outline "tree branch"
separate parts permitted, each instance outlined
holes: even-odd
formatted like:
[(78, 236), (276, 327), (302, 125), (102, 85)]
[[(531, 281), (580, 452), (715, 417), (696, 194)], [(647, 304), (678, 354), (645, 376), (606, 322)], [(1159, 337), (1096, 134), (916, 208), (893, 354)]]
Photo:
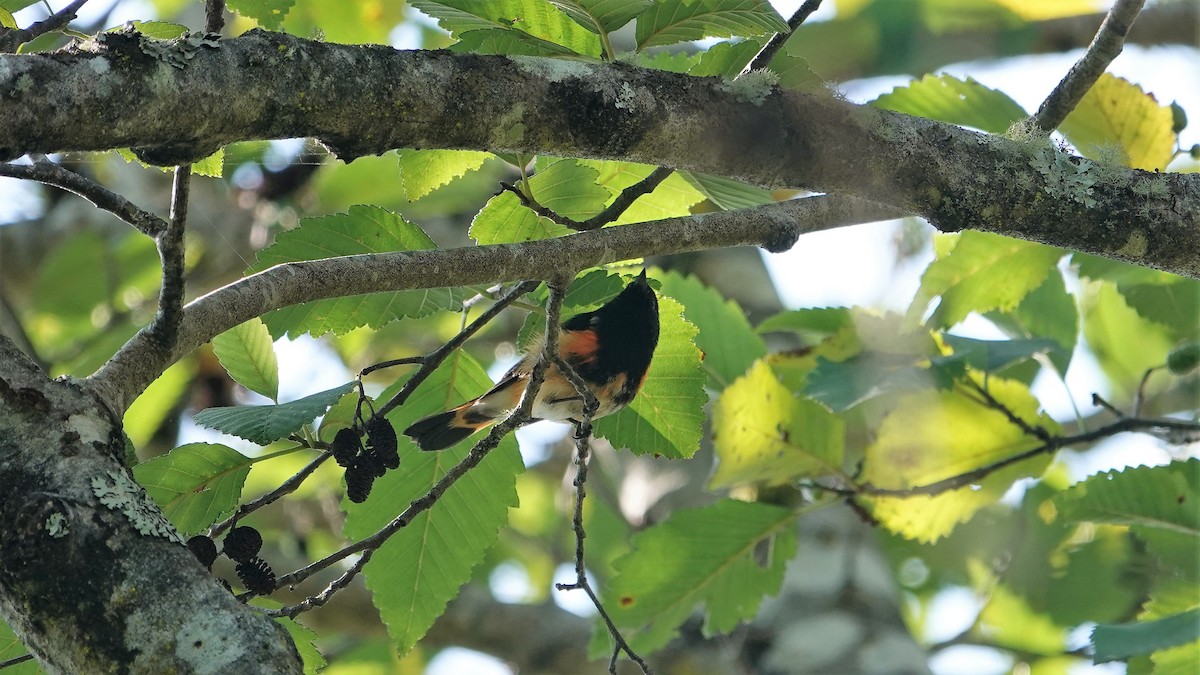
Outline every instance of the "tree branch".
[(0, 53), (12, 53), (20, 46), (42, 35), (64, 27), (71, 21), (75, 19), (78, 11), (88, 0), (76, 0), (67, 6), (42, 21), (34, 23), (27, 28), (15, 30), (9, 29), (0, 29)]
[(608, 228), (555, 239), (499, 245), (349, 256), (280, 265), (235, 282), (187, 304), (174, 351), (164, 364), (146, 359), (145, 351), (155, 345), (145, 329), (137, 334), (119, 352), (87, 380), (114, 409), (122, 412), (168, 365), (221, 332), (268, 311), (313, 300), (376, 292), (477, 284), (536, 278), (548, 269), (581, 269), (637, 257), (737, 246), (760, 245), (774, 252), (788, 249), (800, 234), (897, 217), (900, 213), (870, 202), (827, 196), (776, 203), (736, 212), (720, 212)]
[(1041, 105), (1028, 123), (1047, 134), (1058, 127), (1095, 83), (1113, 60), (1121, 53), (1125, 39), (1146, 0), (1117, 0), (1102, 23), (1093, 40), (1081, 58), (1072, 67)]
[(173, 183), (169, 227), (155, 238), (162, 266), (161, 281), (157, 312), (147, 331), (158, 345), (169, 352), (177, 339), (178, 329), (183, 316), (183, 299), (185, 291), (184, 273), (185, 269), (184, 235), (186, 222), (191, 165), (183, 165), (176, 168)]
[(820, 7), (821, 0), (805, 0), (788, 21), (789, 32), (775, 34), (755, 57), (743, 72), (767, 68), (774, 57), (787, 41), (795, 30), (813, 13)]
[[(596, 64), (531, 57), (482, 56), (431, 51), (398, 51), (385, 46), (323, 44), (284, 34), (254, 31), (195, 52), (185, 68), (172, 70), (172, 78), (155, 77), (162, 65), (144, 52), (140, 36), (107, 33), (88, 51), (65, 55), (0, 55), (0, 90), (15, 93), (0, 111), (0, 157), (15, 157), (28, 152), (142, 146), (161, 162), (178, 163), (207, 155), (230, 141), (315, 136), (345, 159), (405, 147), (472, 149), (633, 161), (724, 176), (759, 185), (854, 195), (922, 216), (944, 232), (968, 228), (1000, 233), (1200, 277), (1200, 175), (1158, 174), (1105, 165), (1076, 167), (1048, 142), (1013, 140), (818, 95), (768, 88), (748, 93), (718, 78), (699, 78), (619, 64)], [(317, 104), (296, 107), (296, 91)], [(19, 83), (39, 82), (36, 92)]]
[(86, 177), (71, 171), (41, 155), (31, 164), (0, 163), (0, 176), (31, 180), (63, 189), (86, 199), (98, 208), (108, 212), (150, 237), (156, 237), (168, 228), (166, 221), (154, 214), (140, 208), (119, 194), (115, 193)]

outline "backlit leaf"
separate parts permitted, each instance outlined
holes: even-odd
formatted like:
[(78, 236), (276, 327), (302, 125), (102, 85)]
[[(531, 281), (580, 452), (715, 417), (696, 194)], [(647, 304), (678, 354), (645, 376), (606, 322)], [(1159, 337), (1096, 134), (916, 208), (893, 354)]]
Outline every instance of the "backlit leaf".
[(1005, 132), (1015, 123), (1025, 118), (1027, 114), (1017, 103), (1004, 93), (987, 87), (970, 78), (962, 80), (947, 74), (938, 75), (928, 74), (902, 87), (898, 87), (872, 101), (871, 105), (881, 108), (999, 134)]
[(648, 7), (637, 19), (636, 40), (639, 52), (649, 47), (667, 45), (709, 37), (718, 38), (739, 36), (748, 37), (789, 31), (787, 24), (766, 0), (661, 0)]
[(432, 150), (400, 150), (398, 154), (398, 162), (400, 173), (400, 183), (407, 199), (414, 201), (428, 194), (437, 188), (447, 184), (471, 171), (478, 169), (492, 155), (485, 152), (431, 149)]
[(1084, 156), (1094, 159), (1109, 159), (1114, 151), (1120, 154), (1121, 163), (1131, 167), (1152, 171), (1163, 170), (1171, 160), (1177, 140), (1173, 127), (1173, 117), (1170, 107), (1159, 105), (1153, 95), (1145, 93), (1138, 85), (1105, 72), (1062, 123), (1060, 129), (1064, 135)]
[(766, 354), (765, 344), (753, 330), (740, 307), (733, 301), (727, 300), (714, 290), (705, 286), (695, 277), (669, 273), (662, 279), (662, 292), (684, 304), (684, 317), (696, 326), (699, 332), (695, 341), (703, 354), (703, 364), (715, 388), (721, 388), (743, 374), (756, 360)]
[(638, 15), (651, 4), (651, 0), (550, 0), (551, 4), (558, 8), (582, 26), (594, 33), (610, 33), (622, 27)]
[(213, 352), (232, 379), (246, 388), (272, 400), (278, 400), (278, 364), (270, 334), (262, 320), (256, 317), (212, 338)]
[(600, 56), (600, 45), (598, 37), (544, 0), (490, 0), (486, 2), (478, 0), (410, 0), (409, 4), (436, 19), (440, 26), (461, 40), (467, 32), (483, 30), (516, 30), (540, 40), (559, 45), (578, 54), (595, 57)]
[(135, 477), (180, 532), (186, 536), (198, 533), (219, 520), (232, 514), (239, 502), (243, 485), (253, 460), (224, 445), (218, 444), (195, 443), (178, 447), (163, 455), (137, 465), (132, 469)]
[(228, 0), (227, 4), (230, 9), (255, 20), (262, 26), (270, 30), (279, 30), (287, 14), (294, 4), (296, 0)]
[(1200, 459), (1193, 458), (1185, 462), (1177, 462), (1157, 467), (1138, 467), (1100, 473), (1072, 487), (1058, 498), (1058, 504), (1065, 517), (1075, 520), (1131, 525), (1170, 530), (1200, 538)]

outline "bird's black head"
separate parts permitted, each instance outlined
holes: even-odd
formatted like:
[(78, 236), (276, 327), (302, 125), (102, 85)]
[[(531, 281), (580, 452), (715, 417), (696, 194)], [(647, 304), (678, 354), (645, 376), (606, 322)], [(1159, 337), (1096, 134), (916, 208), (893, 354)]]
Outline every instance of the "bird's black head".
[(563, 324), (563, 329), (568, 331), (591, 330), (596, 331), (598, 352), (595, 364), (610, 372), (624, 372), (631, 375), (631, 380), (639, 381), (646, 371), (656, 348), (659, 336), (659, 317), (657, 296), (649, 284), (644, 269), (621, 293), (599, 309), (573, 317)]

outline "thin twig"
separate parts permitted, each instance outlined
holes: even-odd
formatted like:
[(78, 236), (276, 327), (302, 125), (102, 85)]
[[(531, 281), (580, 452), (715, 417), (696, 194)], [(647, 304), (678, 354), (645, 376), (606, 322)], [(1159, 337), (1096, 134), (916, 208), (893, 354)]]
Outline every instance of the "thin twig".
[(1070, 436), (1054, 437), (1034, 448), (973, 470), (928, 484), (906, 488), (882, 488), (869, 483), (860, 484), (855, 491), (862, 495), (897, 497), (933, 496), (975, 483), (1001, 469), (1039, 455), (1053, 452), (1061, 448), (1082, 443), (1088, 443), (1123, 432), (1156, 429), (1169, 430), (1200, 431), (1200, 423), (1166, 419), (1142, 419), (1127, 417), (1091, 431)]
[(78, 11), (88, 0), (76, 0), (65, 7), (42, 21), (35, 23), (24, 29), (10, 30), (0, 35), (0, 53), (14, 53), (19, 46), (45, 34), (64, 27), (76, 18)]
[(225, 0), (206, 0), (205, 5), (205, 32), (211, 34), (220, 34), (224, 26), (224, 20)]
[(1132, 417), (1140, 417), (1142, 408), (1145, 398), (1145, 389), (1152, 374), (1156, 371), (1162, 368), (1162, 366), (1146, 369), (1143, 375), (1136, 390), (1132, 410)]
[(584, 231), (598, 229), (616, 220), (640, 197), (651, 192), (672, 174), (673, 170), (663, 167), (657, 167), (645, 178), (622, 191), (612, 203), (599, 213), (583, 221), (575, 221), (560, 215), (539, 203), (535, 199), (513, 184), (501, 183), (502, 190), (513, 192), (524, 206), (560, 225), (564, 226), (576, 231)]
[(1114, 59), (1121, 53), (1125, 39), (1146, 0), (1117, 0), (1103, 21), (1087, 50), (1043, 102), (1036, 113), (1025, 124), (1047, 134), (1057, 128), (1092, 87)]
[(175, 168), (172, 193), (169, 227), (155, 239), (162, 264), (162, 278), (157, 312), (149, 327), (149, 331), (159, 345), (169, 350), (177, 340), (178, 328), (183, 316), (183, 299), (185, 291), (184, 272), (185, 268), (184, 235), (190, 189), (191, 165), (182, 165)]
[(599, 402), (588, 384), (560, 354), (557, 347), (558, 331), (549, 328), (559, 326), (559, 314), (566, 284), (559, 281), (549, 283), (549, 299), (547, 305), (547, 326), (546, 353), (552, 360), (556, 368), (572, 385), (582, 401), (582, 414), (576, 425), (575, 436), (577, 473), (574, 480), (575, 494), (572, 528), (575, 535), (575, 554), (574, 567), (577, 579), (571, 583), (559, 583), (555, 585), (557, 591), (583, 590), (601, 617), (614, 641), (614, 646), (609, 665), (609, 672), (614, 675), (619, 655), (623, 652), (648, 675), (653, 672), (645, 660), (632, 649), (609, 615), (587, 577), (584, 541), (586, 537), (583, 515), (592, 429), (592, 417), (599, 406)]
[(1124, 418), (1125, 414), (1110, 403), (1099, 394), (1094, 392), (1092, 395), (1092, 401), (1093, 405), (1100, 407), (1112, 413), (1118, 418)]
[(0, 662), (0, 669), (2, 669), (17, 665), (31, 660), (34, 658), (32, 654), (26, 654)]
[(323, 452), (295, 474), (271, 491), (239, 507), (233, 515), (223, 521), (212, 526), (206, 534), (211, 538), (216, 538), (238, 521), (259, 509), (276, 501), (282, 497), (295, 491), (318, 468), (332, 456), (328, 452)]
[[(375, 416), (381, 417), (405, 402), (415, 389), (456, 349), (502, 311), (522, 296), (537, 287), (539, 281), (524, 281), (516, 286), (452, 339), (420, 360), (421, 366), (405, 384), (399, 392), (377, 410)], [(382, 366), (364, 369), (361, 375), (366, 375)]]
[(813, 13), (820, 7), (821, 0), (805, 0), (788, 21), (788, 32), (775, 34), (755, 57), (743, 72), (767, 68), (770, 62), (796, 29)]
[(149, 237), (157, 237), (167, 229), (167, 221), (137, 206), (122, 196), (105, 188), (91, 179), (65, 168), (40, 155), (32, 164), (0, 163), (0, 176), (31, 180), (63, 189), (86, 199), (99, 208), (110, 213)]
[(980, 403), (1003, 414), (1011, 423), (1019, 428), (1026, 434), (1046, 443), (1052, 440), (1051, 434), (1044, 427), (1032, 425), (1016, 414), (1007, 406), (992, 396), (985, 386), (981, 385), (970, 378), (965, 384), (983, 399)]
[(49, 364), (39, 353), (29, 336), (15, 308), (2, 288), (0, 288), (0, 332), (7, 334), (24, 353), (28, 356), (44, 371), (49, 371)]
[[(362, 553), (352, 566), (317, 595), (308, 597), (298, 604), (264, 612), (270, 616), (285, 616), (292, 617), (325, 604), (340, 590), (348, 585), (366, 565), (375, 551), (392, 536), (408, 525), (416, 516), (432, 507), (455, 482), (483, 460), (489, 452), (495, 448), (505, 436), (532, 419), (533, 404), (544, 379), (549, 360), (543, 357), (535, 363), (520, 402), (514, 411), (492, 428), (488, 434), (476, 444), (464, 459), (448, 471), (426, 494), (412, 502), (403, 512), (374, 534), (301, 569), (279, 578), (277, 587), (296, 585), (316, 573), (355, 553)], [(527, 281), (519, 285), (517, 290), (536, 287), (537, 282)], [(513, 291), (506, 298), (523, 294), (527, 290)], [(556, 332), (548, 329), (547, 336)]]

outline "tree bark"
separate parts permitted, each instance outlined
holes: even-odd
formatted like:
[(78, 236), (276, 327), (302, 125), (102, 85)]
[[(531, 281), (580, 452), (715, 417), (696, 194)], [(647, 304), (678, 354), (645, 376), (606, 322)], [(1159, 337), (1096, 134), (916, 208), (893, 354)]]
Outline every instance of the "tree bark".
[(0, 523), (0, 615), (49, 673), (300, 673), (300, 659), (285, 629), (239, 602), (199, 564), (155, 504), (135, 482), (123, 462), (126, 444), (119, 421), (85, 382), (69, 379), (50, 380), (4, 336), (0, 336), (0, 485)]
[(1084, 251), (1191, 276), (1200, 275), (1200, 175), (1152, 173), (1066, 157), (1046, 139), (1009, 139), (817, 95), (781, 90), (762, 78), (698, 78), (618, 64), (595, 64), (542, 58), (466, 55), (440, 51), (398, 51), (385, 46), (327, 44), (276, 33), (253, 31), (212, 45), (192, 38), (163, 43), (132, 34), (107, 34), (69, 53), (0, 56), (0, 156), (133, 146), (149, 162), (168, 164), (197, 159), (232, 141), (304, 136), (317, 138), (345, 160), (398, 148), (455, 148), (635, 161), (720, 175), (770, 187), (801, 188), (857, 196), (920, 215), (943, 231), (985, 230)]

